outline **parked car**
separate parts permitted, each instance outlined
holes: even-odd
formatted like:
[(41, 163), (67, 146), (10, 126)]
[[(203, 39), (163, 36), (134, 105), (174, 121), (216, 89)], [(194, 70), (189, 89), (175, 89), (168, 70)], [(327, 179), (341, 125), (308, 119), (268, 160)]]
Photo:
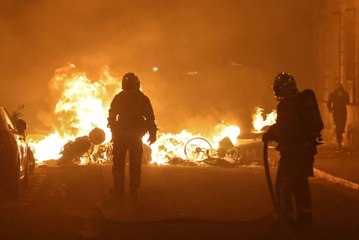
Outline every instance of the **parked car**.
[(30, 150), (26, 142), (26, 137), (25, 132), (27, 125), (25, 121), (21, 119), (16, 119), (16, 123), (13, 123), (7, 111), (4, 107), (0, 107), (0, 196), (14, 198), (18, 197), (23, 188), (28, 186), (30, 172), (34, 164), (34, 160)]

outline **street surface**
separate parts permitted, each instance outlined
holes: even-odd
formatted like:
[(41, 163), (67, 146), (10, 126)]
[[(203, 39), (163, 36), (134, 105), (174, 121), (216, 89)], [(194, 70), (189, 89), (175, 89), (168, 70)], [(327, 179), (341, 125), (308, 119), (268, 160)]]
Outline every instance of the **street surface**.
[(359, 192), (339, 186), (317, 178), (311, 179), (314, 213), (314, 225), (313, 232), (292, 234), (274, 223), (275, 218), (265, 180), (264, 171), (262, 166), (229, 168), (214, 167), (151, 166), (143, 165), (142, 186), (137, 195), (130, 195), (127, 191), (124, 197), (113, 197), (109, 193), (112, 184), (111, 167), (105, 166), (37, 167), (31, 178), (30, 187), (24, 191), (18, 200), (1, 200), (0, 205), (0, 239), (168, 239), (312, 239), (359, 239)]

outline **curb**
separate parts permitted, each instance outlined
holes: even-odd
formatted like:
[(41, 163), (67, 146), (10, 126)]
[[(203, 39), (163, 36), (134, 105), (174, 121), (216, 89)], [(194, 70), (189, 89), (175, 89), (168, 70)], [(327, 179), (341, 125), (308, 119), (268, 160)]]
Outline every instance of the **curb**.
[(328, 181), (339, 185), (342, 186), (359, 191), (359, 184), (337, 177), (334, 176), (318, 169), (314, 168), (314, 176)]

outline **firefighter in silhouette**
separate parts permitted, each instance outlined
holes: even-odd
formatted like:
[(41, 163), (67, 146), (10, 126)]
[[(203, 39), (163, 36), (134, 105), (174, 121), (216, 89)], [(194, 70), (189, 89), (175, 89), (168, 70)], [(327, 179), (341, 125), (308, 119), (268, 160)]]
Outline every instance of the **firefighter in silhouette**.
[(273, 87), (275, 97), (279, 102), (277, 106), (277, 119), (276, 124), (272, 125), (263, 135), (263, 140), (272, 140), (278, 143), (277, 149), (280, 153), (280, 158), (276, 180), (276, 192), (281, 217), (292, 227), (306, 228), (311, 227), (312, 219), (312, 205), (308, 177), (313, 176), (313, 164), (317, 146), (321, 140), (321, 135), (320, 133), (323, 128), (323, 124), (314, 92), (308, 89), (299, 92), (296, 85), (295, 78), (291, 75), (285, 72), (278, 74), (274, 82)]
[(149, 135), (148, 142), (150, 145), (156, 141), (156, 134), (157, 128), (155, 123), (155, 119), (152, 106), (149, 99), (140, 89), (140, 82), (138, 76), (130, 72), (124, 75), (122, 81), (122, 91), (115, 96), (110, 106), (108, 120), (108, 125), (112, 132), (113, 148), (113, 164), (112, 169), (114, 184), (113, 189), (110, 191), (115, 194), (121, 194), (124, 192), (125, 172), (125, 162), (127, 149), (129, 153), (129, 184), (131, 193), (135, 193), (140, 185), (141, 169), (141, 158), (143, 150), (142, 142), (142, 138), (148, 131)]
[(342, 85), (343, 84), (338, 83), (334, 91), (329, 95), (329, 99), (328, 100), (327, 105), (329, 112), (333, 114), (333, 118), (335, 126), (336, 134), (336, 138), (338, 146), (338, 150), (341, 150), (342, 146), (343, 138), (343, 134), (345, 130), (345, 128), (347, 117), (347, 109), (346, 107), (349, 103), (349, 96), (348, 92), (345, 91)]

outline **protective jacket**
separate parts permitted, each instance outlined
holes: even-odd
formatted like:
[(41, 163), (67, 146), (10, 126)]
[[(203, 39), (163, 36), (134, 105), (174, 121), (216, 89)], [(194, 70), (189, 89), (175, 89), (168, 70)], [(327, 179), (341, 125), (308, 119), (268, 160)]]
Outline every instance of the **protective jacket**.
[(279, 149), (281, 152), (290, 151), (293, 149), (300, 148), (304, 146), (308, 147), (310, 146), (313, 152), (311, 153), (315, 154), (316, 141), (319, 136), (320, 138), (320, 133), (323, 128), (323, 124), (316, 99), (313, 90), (304, 90), (304, 91), (288, 97), (280, 101), (277, 107), (277, 119), (278, 137)]
[(147, 131), (151, 134), (155, 134), (156, 130), (155, 119), (152, 106), (148, 97), (143, 94), (140, 90), (135, 91), (122, 91), (115, 96), (111, 104), (109, 111), (108, 124), (114, 136), (118, 134), (126, 135), (130, 135), (143, 136)]
[(323, 124), (314, 92), (308, 89), (287, 97), (280, 101), (277, 107), (277, 119), (276, 124), (271, 127), (269, 138), (278, 142), (277, 150), (280, 152), (281, 158), (280, 166), (281, 170), (290, 175), (296, 174), (308, 176), (313, 176), (313, 167), (314, 155), (316, 154), (317, 140), (321, 136), (320, 133), (323, 128)]

